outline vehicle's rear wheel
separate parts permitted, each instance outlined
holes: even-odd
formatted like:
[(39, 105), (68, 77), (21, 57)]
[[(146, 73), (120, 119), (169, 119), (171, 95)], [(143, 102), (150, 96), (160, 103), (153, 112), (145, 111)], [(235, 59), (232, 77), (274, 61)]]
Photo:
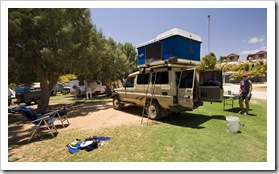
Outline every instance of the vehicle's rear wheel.
[(160, 111), (160, 106), (157, 101), (152, 101), (152, 103), (148, 103), (147, 110), (148, 117), (153, 120), (158, 120), (162, 118), (161, 109)]
[(122, 104), (121, 102), (119, 98), (120, 97), (115, 96), (113, 99), (113, 108), (117, 110), (121, 110), (124, 106), (123, 102)]

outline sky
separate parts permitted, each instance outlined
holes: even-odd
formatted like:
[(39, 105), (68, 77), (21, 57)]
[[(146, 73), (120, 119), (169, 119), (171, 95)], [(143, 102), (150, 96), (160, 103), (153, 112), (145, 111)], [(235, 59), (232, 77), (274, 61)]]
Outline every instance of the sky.
[[(227, 56), (232, 53), (240, 55), (240, 61), (246, 60), (247, 54), (253, 54), (261, 50), (267, 51), (267, 8), (91, 8), (91, 16), (92, 22), (96, 25), (97, 29), (101, 29), (103, 33), (107, 38), (110, 37), (116, 41), (121, 43), (130, 42), (135, 46), (155, 38), (158, 35), (173, 28), (178, 28), (200, 36), (202, 38), (201, 51), (201, 58), (210, 52), (213, 52), (219, 61), (220, 56)], [(208, 19), (208, 15), (210, 15), (210, 19)]]

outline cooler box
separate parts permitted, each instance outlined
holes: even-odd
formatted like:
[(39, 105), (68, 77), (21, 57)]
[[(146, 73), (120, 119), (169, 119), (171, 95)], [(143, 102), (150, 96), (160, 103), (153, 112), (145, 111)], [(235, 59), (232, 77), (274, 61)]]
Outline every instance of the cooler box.
[(147, 42), (141, 44), (137, 46), (138, 53), (138, 57), (137, 64), (139, 68), (148, 64), (151, 65), (161, 64), (172, 57), (176, 57), (179, 63), (185, 64), (190, 63), (196, 63), (196, 64), (200, 63), (200, 48), (202, 41), (200, 37), (194, 34), (175, 28), (159, 35), (154, 39)]

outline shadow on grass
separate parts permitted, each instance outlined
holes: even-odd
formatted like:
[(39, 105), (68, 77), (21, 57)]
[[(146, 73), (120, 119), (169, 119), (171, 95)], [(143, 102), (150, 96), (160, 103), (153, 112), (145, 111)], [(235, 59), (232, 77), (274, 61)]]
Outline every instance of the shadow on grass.
[(202, 129), (206, 127), (200, 126), (202, 124), (213, 119), (224, 120), (224, 121), (226, 120), (225, 116), (221, 115), (214, 115), (210, 116), (206, 115), (189, 113), (182, 113), (184, 114), (173, 115), (166, 117), (159, 121), (166, 123), (178, 126), (191, 128), (196, 129)]
[[(236, 114), (243, 115), (238, 113), (241, 109), (239, 108), (232, 108), (230, 109), (226, 109), (225, 111), (231, 112)], [(257, 115), (249, 113), (248, 112), (247, 116), (257, 116)], [(249, 109), (249, 112), (253, 111), (253, 109)]]
[[(19, 124), (11, 126), (9, 126), (8, 135), (9, 133), (8, 144), (10, 150), (16, 146), (25, 145), (29, 143), (40, 141), (53, 138), (49, 131), (44, 127), (40, 127), (42, 128), (36, 132), (34, 137), (28, 142), (29, 139), (34, 129), (33, 125), (27, 128), (24, 128), (24, 124), (29, 124), (26, 122), (23, 124)], [(59, 127), (57, 126), (56, 125), (57, 131), (58, 132), (53, 132), (55, 138), (58, 135), (59, 131)], [(62, 128), (62, 125), (61, 126)]]
[[(213, 119), (224, 120), (225, 122), (226, 118), (224, 115), (215, 115), (209, 116), (207, 115), (197, 114), (186, 112), (188, 113), (178, 114), (174, 115), (170, 114), (166, 117), (158, 121), (159, 122), (170, 124), (183, 127), (187, 127), (197, 129), (202, 129), (206, 127), (200, 126), (200, 125), (204, 123)], [(136, 116), (141, 117), (142, 113), (142, 107), (134, 106), (136, 105), (130, 105), (132, 106), (128, 106), (124, 107), (122, 111), (127, 113), (132, 114)]]

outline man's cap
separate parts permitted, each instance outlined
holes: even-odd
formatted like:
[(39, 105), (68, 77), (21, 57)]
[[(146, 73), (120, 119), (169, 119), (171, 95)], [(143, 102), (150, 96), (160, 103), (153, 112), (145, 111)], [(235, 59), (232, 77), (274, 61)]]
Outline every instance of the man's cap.
[(248, 77), (248, 75), (249, 74), (245, 73), (244, 72), (243, 77)]

